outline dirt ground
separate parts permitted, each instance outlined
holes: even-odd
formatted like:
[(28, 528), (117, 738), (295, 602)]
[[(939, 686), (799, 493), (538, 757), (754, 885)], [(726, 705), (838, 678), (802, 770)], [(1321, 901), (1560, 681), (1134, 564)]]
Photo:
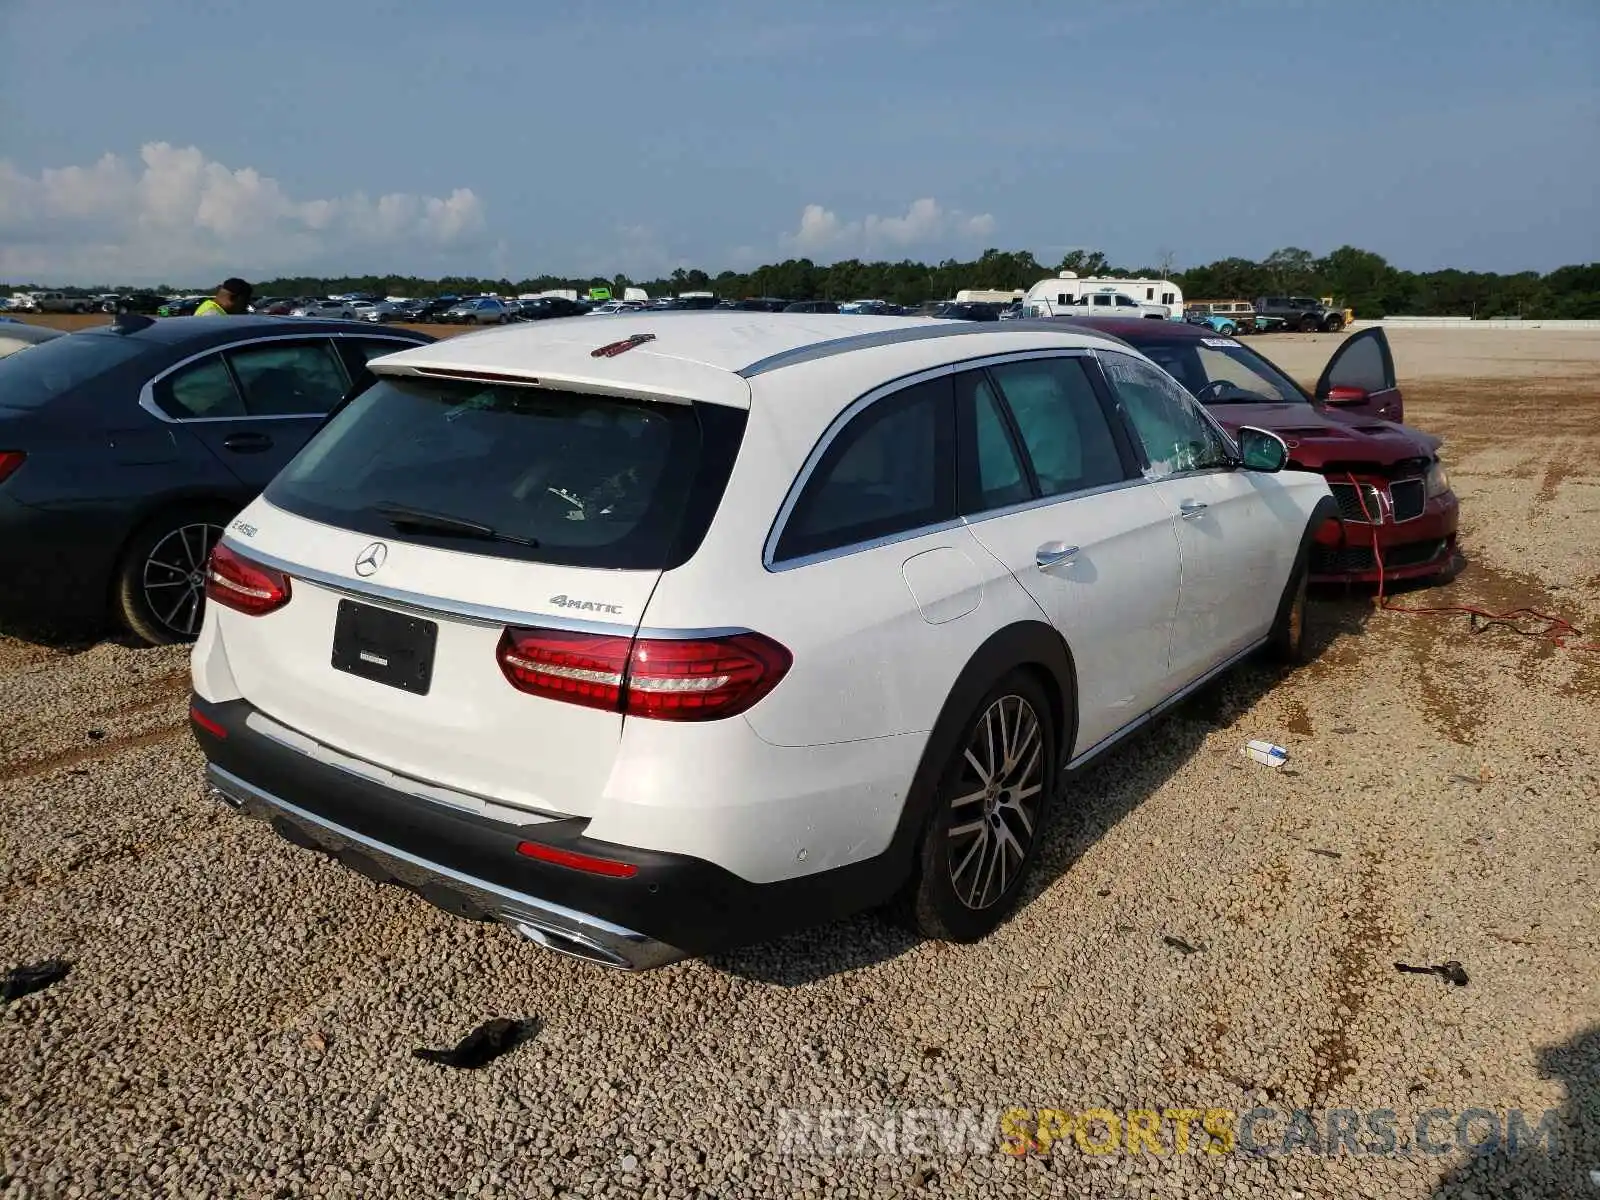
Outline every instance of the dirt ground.
[[(1559, 644), (1535, 617), (1489, 624), (1464, 614), (1379, 611), (1368, 595), (1324, 594), (1312, 608), (1317, 659), (1285, 677), (1261, 665), (1237, 670), (1074, 781), (1047, 839), (1032, 895), (1009, 925), (972, 948), (917, 943), (871, 915), (746, 951), (637, 976), (614, 975), (537, 951), (501, 928), (467, 925), (288, 845), (208, 798), (185, 726), (186, 652), (0, 641), (0, 964), (70, 958), (73, 973), (50, 989), (0, 1008), (0, 1195), (939, 1196), (1571, 1197), (1590, 1194), (1600, 1148), (1600, 335), (1398, 330), (1392, 334), (1411, 421), (1439, 435), (1461, 505), (1466, 568), (1448, 585), (1402, 592), (1397, 605), (1539, 610), (1582, 629)], [(1209, 1153), (1197, 1131), (1187, 1153), (1130, 1153), (1090, 1153), (1072, 1137), (1022, 1159), (973, 1146), (834, 1154), (781, 1141), (787, 1111), (1011, 1108), (1268, 1111), (1255, 1136), (1278, 1145), (1299, 1108), (1325, 1140), (1284, 1153)], [(448, 1044), (486, 1015), (539, 1015), (539, 1037), (481, 1072), (449, 1072), (411, 1059), (412, 1046)], [(1334, 1153), (1331, 1112), (1393, 1110), (1401, 1138), (1393, 1153)], [(1300, 378), (1313, 377), (1338, 337), (1286, 335), (1254, 343)], [(1550, 1111), (1553, 1134), (1531, 1151), (1462, 1149)], [(1250, 737), (1286, 745), (1290, 764), (1274, 772), (1240, 757)], [(1466, 986), (1395, 967), (1460, 961)], [(1410, 1136), (1430, 1109), (1441, 1153)]]

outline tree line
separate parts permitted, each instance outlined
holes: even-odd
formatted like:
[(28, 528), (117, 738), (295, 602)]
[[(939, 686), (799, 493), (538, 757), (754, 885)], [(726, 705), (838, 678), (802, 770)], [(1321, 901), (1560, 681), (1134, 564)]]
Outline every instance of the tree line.
[[(1330, 296), (1365, 319), (1397, 315), (1545, 318), (1600, 318), (1600, 263), (1565, 266), (1545, 274), (1531, 271), (1509, 274), (1448, 269), (1416, 273), (1392, 266), (1381, 255), (1346, 245), (1320, 257), (1296, 246), (1277, 250), (1260, 261), (1234, 257), (1181, 271), (1113, 266), (1101, 251), (1073, 250), (1052, 266), (1039, 262), (1031, 252), (988, 249), (972, 262), (948, 259), (933, 265), (910, 260), (867, 262), (852, 258), (822, 265), (804, 257), (762, 266), (746, 273), (679, 268), (663, 278), (535, 276), (518, 280), (457, 276), (431, 279), (409, 276), (282, 277), (255, 282), (257, 296), (305, 296), (358, 292), (419, 297), (488, 292), (510, 295), (560, 289), (608, 288), (619, 297), (624, 287), (640, 287), (653, 297), (708, 290), (723, 298), (772, 297), (845, 301), (872, 297), (903, 305), (952, 298), (959, 289), (1019, 290), (1066, 269), (1083, 276), (1152, 277), (1171, 275), (1189, 299), (1252, 299), (1267, 295)], [(97, 287), (85, 291), (129, 291), (142, 289)], [(164, 284), (155, 290), (167, 295), (179, 290)]]

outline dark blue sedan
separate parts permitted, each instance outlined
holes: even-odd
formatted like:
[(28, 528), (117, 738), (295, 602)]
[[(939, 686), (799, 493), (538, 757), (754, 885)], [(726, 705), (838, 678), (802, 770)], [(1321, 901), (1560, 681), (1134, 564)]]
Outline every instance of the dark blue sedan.
[(247, 316), (160, 320), (126, 315), (108, 326), (62, 336), (0, 360), (0, 627), (10, 632), (95, 631), (114, 621), (150, 645), (193, 640), (201, 626), (206, 559), (223, 528), (301, 448), (346, 393), (369, 378), (368, 360), (434, 339), (417, 332), (345, 322)]

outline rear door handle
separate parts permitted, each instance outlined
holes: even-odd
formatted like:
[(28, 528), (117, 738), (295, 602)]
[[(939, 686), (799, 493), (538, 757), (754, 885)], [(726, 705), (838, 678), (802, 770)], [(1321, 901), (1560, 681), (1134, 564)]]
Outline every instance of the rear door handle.
[(1207, 503), (1196, 501), (1184, 501), (1179, 506), (1181, 516), (1185, 519), (1193, 519), (1199, 516), (1208, 507)]
[(270, 436), (256, 432), (242, 432), (229, 435), (223, 442), (223, 446), (228, 450), (241, 453), (253, 453), (266, 451), (272, 448), (273, 442)]
[(1070, 565), (1081, 548), (1077, 546), (1068, 546), (1058, 540), (1041, 545), (1036, 551), (1036, 564), (1041, 570), (1060, 565)]

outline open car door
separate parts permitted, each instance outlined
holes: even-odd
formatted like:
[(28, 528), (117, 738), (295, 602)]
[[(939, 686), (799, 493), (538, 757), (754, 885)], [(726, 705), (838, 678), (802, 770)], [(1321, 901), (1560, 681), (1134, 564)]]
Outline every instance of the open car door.
[(1403, 422), (1403, 399), (1398, 387), (1392, 352), (1382, 327), (1374, 327), (1359, 332), (1346, 339), (1328, 362), (1317, 383), (1315, 394), (1318, 400), (1356, 414), (1398, 422)]

